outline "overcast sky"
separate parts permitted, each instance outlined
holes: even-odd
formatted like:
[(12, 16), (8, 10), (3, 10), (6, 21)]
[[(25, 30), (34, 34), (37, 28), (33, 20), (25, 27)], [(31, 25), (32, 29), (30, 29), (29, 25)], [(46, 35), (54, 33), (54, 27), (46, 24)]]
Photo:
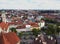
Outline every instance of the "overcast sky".
[(0, 0), (0, 9), (56, 9), (60, 10), (60, 0)]

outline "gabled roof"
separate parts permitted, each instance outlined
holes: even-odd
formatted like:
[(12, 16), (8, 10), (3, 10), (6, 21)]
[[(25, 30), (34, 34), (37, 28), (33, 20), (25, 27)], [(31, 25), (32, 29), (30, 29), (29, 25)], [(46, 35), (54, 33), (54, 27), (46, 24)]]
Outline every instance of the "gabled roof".
[(15, 27), (18, 29), (22, 29), (26, 28), (26, 25), (23, 24), (20, 26)]
[(4, 36), (3, 33), (1, 36), (0, 34), (0, 44), (9, 44), (11, 43), (7, 42), (7, 40)]
[(0, 44), (16, 44), (20, 41), (17, 35), (13, 32), (8, 32), (10, 33), (4, 33), (0, 34)]
[(24, 23), (22, 22), (18, 22), (20, 21), (16, 22), (8, 22), (9, 25), (20, 25)]
[(29, 25), (31, 25), (33, 27), (39, 27), (38, 23), (34, 22), (30, 22)]
[(5, 29), (6, 31), (9, 25), (7, 24), (9, 23), (2, 22), (1, 21), (0, 26), (3, 30)]

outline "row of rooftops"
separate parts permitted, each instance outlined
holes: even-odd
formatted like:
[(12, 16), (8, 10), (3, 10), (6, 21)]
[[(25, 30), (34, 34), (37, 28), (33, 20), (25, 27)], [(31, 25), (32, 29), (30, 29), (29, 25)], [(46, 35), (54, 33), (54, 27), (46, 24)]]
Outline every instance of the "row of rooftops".
[[(31, 15), (30, 16), (25, 16), (23, 15), (20, 17), (17, 16), (17, 17), (13, 16), (11, 17), (11, 21), (10, 22), (8, 21), (9, 19), (7, 20), (7, 17), (6, 20), (7, 20), (8, 25), (18, 25), (16, 28), (25, 28), (26, 25), (31, 25), (32, 27), (39, 27), (38, 23), (40, 23), (41, 22), (42, 23), (43, 22), (44, 23), (44, 21), (39, 19), (41, 19), (41, 17), (36, 16), (36, 18), (34, 18), (35, 16)], [(5, 13), (2, 13), (1, 15), (4, 14), (6, 15)], [(1, 23), (4, 24), (4, 23)], [(3, 27), (4, 25), (2, 26)], [(19, 25), (21, 25), (19, 26)], [(8, 14), (8, 13), (7, 14)], [(36, 22), (37, 21), (37, 22)], [(8, 26), (7, 26), (8, 27)]]
[[(18, 28), (25, 28), (26, 25), (31, 25), (33, 27), (39, 27), (38, 23), (40, 23), (40, 21), (43, 22), (45, 21), (39, 19), (44, 18), (42, 17), (31, 15), (26, 16), (23, 14), (20, 16), (11, 16), (11, 14), (8, 14), (8, 13), (4, 15), (8, 16), (6, 17), (8, 20), (7, 19), (7, 23), (10, 25), (22, 25), (20, 26), (15, 27)], [(7, 18), (7, 17), (11, 17), (9, 18)]]
[[(26, 16), (27, 17), (33, 15), (34, 17), (42, 15), (40, 16), (44, 16), (48, 18), (55, 19), (57, 18), (58, 20), (60, 18), (59, 15), (59, 13), (40, 13), (40, 12), (36, 10), (37, 11), (33, 10), (18, 10), (20, 11), (16, 10), (15, 11), (13, 10), (8, 10), (4, 11), (8, 13), (6, 15), (7, 17), (5, 18), (10, 19), (8, 18), (13, 19), (13, 17), (17, 18), (15, 17), (21, 17)], [(24, 17), (24, 19), (25, 19), (25, 18)]]
[(32, 44), (56, 44), (56, 38), (54, 38), (54, 37), (49, 35), (49, 36), (43, 34), (39, 34), (35, 39)]
[[(60, 15), (57, 14), (59, 13), (48, 13), (50, 14), (46, 13), (38, 14), (39, 13), (35, 14), (34, 13), (32, 14), (33, 13), (25, 14), (24, 15), (24, 11), (23, 13), (17, 14), (13, 16), (12, 15), (12, 19), (14, 16), (16, 18), (17, 17), (21, 18), (19, 17), (22, 17), (24, 18), (22, 19), (26, 19), (27, 16), (27, 19), (29, 15), (30, 16), (33, 16), (35, 18), (38, 16), (45, 16), (43, 17), (54, 19), (59, 20), (60, 19)], [(7, 15), (9, 16), (6, 18), (10, 17), (11, 20), (11, 15)], [(22, 16), (26, 16), (26, 17), (25, 17)]]

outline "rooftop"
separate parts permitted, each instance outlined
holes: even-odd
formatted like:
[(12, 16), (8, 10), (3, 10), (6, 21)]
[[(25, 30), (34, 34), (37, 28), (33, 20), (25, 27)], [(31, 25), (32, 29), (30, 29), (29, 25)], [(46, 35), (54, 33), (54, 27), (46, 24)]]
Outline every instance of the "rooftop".
[(1, 33), (0, 36), (0, 43), (3, 44), (17, 44), (19, 41), (19, 39), (17, 35), (13, 32), (8, 32), (10, 33)]

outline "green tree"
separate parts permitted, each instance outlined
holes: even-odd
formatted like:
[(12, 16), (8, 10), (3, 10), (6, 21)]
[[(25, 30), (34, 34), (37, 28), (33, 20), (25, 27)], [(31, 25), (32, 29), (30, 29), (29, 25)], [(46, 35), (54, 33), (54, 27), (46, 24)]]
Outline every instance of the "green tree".
[(18, 36), (21, 37), (23, 36), (23, 33), (21, 31)]
[(48, 24), (46, 29), (43, 28), (43, 30), (45, 33), (50, 35), (53, 34), (55, 35), (59, 33), (60, 30), (59, 29), (57, 25), (53, 24)]
[(10, 31), (17, 33), (16, 28), (13, 27), (9, 29), (12, 30)]
[(40, 32), (40, 30), (35, 28), (32, 29), (33, 35), (37, 36)]
[(58, 22), (54, 19), (45, 18), (44, 20), (49, 23), (56, 23)]
[(57, 26), (57, 34), (59, 35), (60, 30), (60, 26)]

